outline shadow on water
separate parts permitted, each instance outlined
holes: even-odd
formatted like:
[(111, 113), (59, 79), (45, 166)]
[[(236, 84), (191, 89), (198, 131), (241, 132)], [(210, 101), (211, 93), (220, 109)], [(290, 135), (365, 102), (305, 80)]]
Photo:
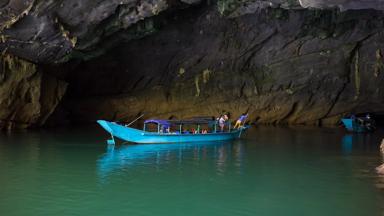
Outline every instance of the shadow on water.
[(118, 146), (112, 145), (107, 145), (106, 152), (98, 159), (97, 164), (98, 173), (100, 178), (105, 180), (110, 175), (123, 170), (138, 168), (148, 166), (153, 166), (159, 169), (168, 164), (176, 164), (181, 165), (184, 163), (199, 162), (209, 159), (214, 161), (217, 169), (217, 175), (224, 172), (223, 168), (226, 164), (228, 158), (234, 159), (234, 164), (240, 168), (244, 159), (244, 144), (240, 141), (236, 141), (193, 143), (165, 144), (127, 144)]

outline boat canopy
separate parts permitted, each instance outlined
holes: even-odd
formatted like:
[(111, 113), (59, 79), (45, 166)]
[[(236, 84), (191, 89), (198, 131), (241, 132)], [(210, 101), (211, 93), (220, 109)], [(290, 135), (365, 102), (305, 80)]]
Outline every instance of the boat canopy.
[(144, 120), (144, 124), (147, 124), (152, 123), (166, 126), (177, 125), (194, 124), (211, 124), (216, 122), (214, 120), (202, 119), (197, 119), (179, 120), (162, 120), (154, 119), (150, 119), (145, 121)]
[(146, 120), (145, 119), (144, 124), (154, 123), (155, 124), (163, 125), (169, 127), (171, 125), (169, 121), (165, 120), (153, 119), (148, 119), (150, 120)]

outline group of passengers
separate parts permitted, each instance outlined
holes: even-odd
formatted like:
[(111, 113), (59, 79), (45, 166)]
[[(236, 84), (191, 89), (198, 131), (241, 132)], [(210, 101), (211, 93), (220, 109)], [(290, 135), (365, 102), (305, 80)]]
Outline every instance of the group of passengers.
[[(222, 115), (217, 119), (220, 129), (220, 131), (223, 132), (227, 121), (229, 120), (228, 114), (227, 113)], [(246, 120), (248, 116), (248, 113), (243, 113), (236, 121), (236, 122), (233, 128), (236, 129), (238, 129), (244, 125)]]
[[(227, 125), (228, 125), (229, 117), (229, 113), (225, 113), (225, 114), (220, 115), (216, 120), (219, 126), (219, 130), (217, 131), (215, 130), (216, 132), (224, 132), (226, 124)], [(248, 113), (243, 113), (236, 121), (235, 125), (234, 125), (233, 129), (238, 129), (242, 127), (245, 123), (246, 120), (248, 116)], [(209, 130), (205, 129), (198, 129), (192, 128), (191, 131), (187, 130), (187, 129), (183, 131), (183, 134), (207, 134)], [(163, 126), (161, 132), (164, 133), (177, 134), (180, 132), (171, 132), (171, 130), (170, 126)]]

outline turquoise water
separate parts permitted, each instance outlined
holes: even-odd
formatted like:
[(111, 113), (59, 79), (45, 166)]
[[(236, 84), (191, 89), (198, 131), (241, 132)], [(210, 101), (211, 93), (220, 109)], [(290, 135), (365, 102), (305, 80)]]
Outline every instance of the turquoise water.
[(134, 145), (118, 145), (109, 148), (105, 143), (106, 134), (97, 128), (32, 132), (20, 132), (9, 135), (0, 135), (0, 214), (5, 216), (34, 215), (199, 215), (360, 215), (384, 216), (384, 178), (375, 174), (374, 168), (383, 162), (378, 150), (379, 143), (384, 133), (380, 131), (369, 135), (346, 135), (342, 130), (335, 128), (288, 128), (262, 127), (251, 129), (244, 139), (232, 142), (187, 144)]

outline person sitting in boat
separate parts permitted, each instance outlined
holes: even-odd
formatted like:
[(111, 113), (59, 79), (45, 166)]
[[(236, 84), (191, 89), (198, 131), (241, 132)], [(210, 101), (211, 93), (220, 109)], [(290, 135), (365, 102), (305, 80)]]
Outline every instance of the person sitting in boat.
[(162, 125), (160, 132), (161, 133), (170, 133), (170, 127), (168, 126)]
[(246, 119), (247, 119), (248, 115), (248, 113), (243, 113), (238, 119), (235, 124), (234, 127), (234, 129), (239, 128), (244, 124)]
[(221, 116), (218, 121), (219, 122), (219, 126), (222, 133), (224, 130), (225, 124), (228, 119), (228, 115), (226, 114), (225, 114)]
[(369, 114), (367, 114), (366, 119), (367, 119), (366, 123), (366, 127), (371, 130), (377, 129), (376, 128), (376, 123), (374, 119), (373, 120)]
[(375, 128), (375, 121), (371, 118), (370, 114), (367, 114), (366, 116), (360, 119), (361, 121), (360, 123), (364, 126), (370, 130), (374, 130)]

